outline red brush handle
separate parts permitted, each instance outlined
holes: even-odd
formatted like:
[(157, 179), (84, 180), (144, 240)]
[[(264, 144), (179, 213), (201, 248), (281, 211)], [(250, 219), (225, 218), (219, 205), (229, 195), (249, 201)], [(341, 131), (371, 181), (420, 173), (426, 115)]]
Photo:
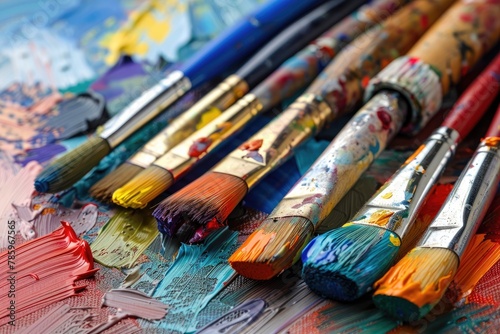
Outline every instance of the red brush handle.
[[(488, 108), (499, 92), (500, 82), (500, 53), (490, 64), (473, 82), (460, 97), (446, 117), (442, 125), (454, 129), (459, 132), (461, 139), (465, 138), (468, 134), (481, 118)], [(499, 131), (494, 132), (498, 134)]]
[(486, 137), (500, 137), (500, 105), (499, 105), (488, 130), (486, 134)]

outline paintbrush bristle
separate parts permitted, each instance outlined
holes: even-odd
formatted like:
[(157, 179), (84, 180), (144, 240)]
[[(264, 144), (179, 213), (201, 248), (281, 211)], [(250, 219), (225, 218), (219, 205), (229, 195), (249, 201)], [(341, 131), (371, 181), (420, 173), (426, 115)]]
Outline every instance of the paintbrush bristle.
[(349, 223), (340, 228), (331, 231), (317, 237), (308, 244), (302, 253), (303, 269), (303, 277), (308, 286), (319, 295), (341, 301), (353, 301), (370, 291), (374, 282), (381, 277), (387, 271), (397, 255), (401, 242), (399, 236), (389, 230), (369, 225), (353, 224)]
[(314, 227), (308, 219), (301, 217), (281, 217), (266, 219), (257, 230), (253, 232), (239, 248), (233, 253), (229, 259), (230, 265), (241, 275), (251, 279), (260, 280), (267, 280), (279, 274), (286, 269), (290, 268), (299, 258), (301, 250), (306, 246), (312, 236), (314, 231)]
[(110, 146), (105, 139), (96, 136), (89, 139), (88, 141), (71, 151), (58, 158), (44, 168), (35, 181), (35, 189), (40, 192), (49, 193), (55, 193), (66, 189), (72, 185), (80, 179), (103, 159), (111, 150)]
[(417, 247), (412, 250), (387, 272), (380, 280), (375, 283), (375, 292), (373, 298), (375, 305), (384, 312), (395, 318), (405, 321), (416, 321), (428, 313), (441, 299), (452, 280), (458, 268), (459, 258), (453, 251), (445, 248), (433, 248)]
[(174, 181), (171, 173), (167, 170), (158, 166), (152, 165), (145, 169), (134, 177), (122, 187), (116, 190), (113, 194), (112, 199), (114, 203), (127, 208), (133, 208), (135, 209), (144, 208), (155, 198), (172, 185)]
[(182, 242), (193, 243), (201, 241), (213, 231), (223, 226), (228, 216), (245, 196), (248, 190), (246, 182), (240, 178), (232, 175), (210, 171), (188, 185), (171, 196), (162, 201), (154, 211), (153, 215), (157, 219), (160, 232), (169, 236), (178, 238)]
[(102, 201), (111, 201), (113, 193), (119, 188), (126, 184), (129, 181), (142, 171), (145, 169), (140, 166), (128, 162), (124, 162), (126, 163), (121, 164), (118, 168), (107, 175), (102, 179), (94, 184), (90, 189), (89, 192), (92, 197)]

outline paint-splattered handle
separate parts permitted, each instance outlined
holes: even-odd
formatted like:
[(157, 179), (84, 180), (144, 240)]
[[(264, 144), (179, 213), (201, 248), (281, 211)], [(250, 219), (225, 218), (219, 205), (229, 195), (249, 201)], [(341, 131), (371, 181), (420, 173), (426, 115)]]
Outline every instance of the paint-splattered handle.
[[(454, 129), (459, 132), (461, 138), (465, 138), (475, 125), (479, 121), (500, 91), (500, 55), (497, 55), (493, 61), (467, 89), (460, 97), (444, 120), (443, 126)], [(492, 136), (500, 136), (500, 131), (494, 130)]]
[(358, 10), (341, 21), (310, 44), (309, 46), (290, 58), (277, 69), (274, 73), (252, 90), (252, 92), (261, 102), (265, 110), (269, 109), (287, 98), (289, 98), (300, 89), (310, 83), (346, 45), (375, 25), (393, 14), (405, 1), (399, 0), (378, 0), (365, 5)]
[(321, 223), (374, 160), (386, 146), (393, 136), (398, 132), (402, 125), (406, 114), (406, 103), (400, 101), (401, 96), (397, 93), (381, 92), (360, 109), (341, 131), (313, 165), (288, 193), (275, 209), (269, 217), (280, 217), (297, 216), (307, 218), (316, 226)]
[(481, 57), (489, 49), (496, 44), (500, 35), (500, 0), (478, 0), (470, 1), (462, 0), (455, 4), (422, 38), (408, 53), (408, 56), (416, 58), (431, 66), (433, 70), (437, 72), (440, 77), (443, 95), (449, 92), (450, 87), (457, 84), (460, 80)]
[(500, 1), (482, 0), (469, 1), (463, 0), (458, 2), (444, 14), (441, 18), (418, 42), (408, 53), (405, 57), (398, 58), (371, 80), (365, 95), (365, 100), (369, 99), (380, 90), (387, 89), (397, 90), (405, 96), (411, 107), (411, 112), (407, 125), (401, 132), (415, 135), (440, 109), (443, 95), (447, 93), (452, 85), (457, 84), (460, 79), (479, 58), (495, 44), (499, 37), (500, 31)]
[(408, 51), (424, 33), (454, 1), (448, 0), (427, 1), (414, 1), (402, 8), (380, 25), (366, 32), (347, 47), (338, 55), (334, 62), (324, 70), (309, 88), (308, 92), (324, 98), (336, 115), (348, 112), (361, 100), (364, 90), (370, 79), (393, 60)]
[(250, 188), (294, 154), (294, 149), (300, 145), (307, 139), (317, 133), (328, 122), (332, 112), (323, 101), (317, 99), (314, 95), (308, 94), (301, 97), (267, 125), (249, 139), (237, 149), (232, 152), (217, 165), (213, 167), (212, 171), (236, 176), (244, 180)]

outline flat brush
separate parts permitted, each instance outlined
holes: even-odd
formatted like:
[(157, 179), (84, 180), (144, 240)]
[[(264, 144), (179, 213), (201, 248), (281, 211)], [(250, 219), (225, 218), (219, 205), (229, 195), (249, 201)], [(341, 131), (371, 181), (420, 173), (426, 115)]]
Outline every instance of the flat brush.
[[(226, 110), (251, 89), (268, 76), (281, 64), (334, 24), (361, 4), (363, 0), (349, 1), (330, 0), (285, 29), (268, 43), (239, 69), (236, 73), (230, 76), (205, 96), (191, 108), (176, 119), (115, 171), (94, 185), (90, 190), (92, 196), (101, 200), (110, 200), (113, 192), (122, 186), (191, 134), (205, 125)], [(346, 40), (337, 39), (333, 48), (339, 49), (349, 42), (350, 31), (346, 36)], [(318, 57), (321, 53), (317, 53), (309, 57)], [(326, 59), (320, 59), (326, 63)]]
[[(266, 127), (255, 135), (237, 150), (234, 151), (206, 174), (178, 192), (161, 202), (153, 214), (159, 222), (159, 230), (171, 237), (176, 237), (182, 241), (192, 243), (201, 241), (214, 230), (223, 226), (228, 215), (244, 197), (249, 189), (293, 154), (293, 149), (320, 130), (326, 122), (330, 122), (336, 117), (351, 110), (363, 93), (362, 78), (372, 76), (386, 64), (383, 59), (393, 59), (398, 53), (410, 49), (418, 37), (418, 32), (423, 33), (428, 26), (420, 24), (423, 10), (431, 21), (439, 16), (439, 9), (443, 10), (452, 1), (420, 1), (411, 3), (406, 16), (400, 17), (397, 22), (403, 26), (419, 27), (414, 34), (405, 34), (381, 32), (379, 26), (368, 32), (340, 53), (333, 63), (328, 66), (302, 96)], [(392, 101), (391, 94), (381, 97), (383, 105)], [(366, 58), (367, 52), (372, 57)]]
[[(457, 125), (450, 116), (444, 132), (438, 131), (420, 152), (409, 161), (407, 171), (418, 178), (405, 182), (405, 170), (395, 178), (395, 186), (385, 192), (383, 188), (378, 198), (369, 204), (379, 207), (400, 201), (399, 207), (402, 211), (393, 216), (395, 210), (380, 210), (370, 217), (358, 217), (363, 223), (349, 224), (312, 240), (302, 253), (303, 277), (310, 288), (318, 294), (339, 300), (348, 301), (358, 298), (371, 289), (371, 282), (381, 276), (390, 265), (390, 261), (399, 248), (402, 240), (391, 230), (406, 226), (403, 218), (414, 218), (413, 210), (422, 204), (404, 201), (412, 201), (428, 191), (427, 174), (420, 176), (426, 166), (418, 166), (419, 159), (427, 158), (422, 163), (430, 163), (428, 149), (440, 154), (429, 166), (432, 173), (440, 162), (449, 153), (449, 149), (457, 140), (458, 130), (466, 133), (469, 129), (467, 124)], [(370, 82), (368, 97), (379, 89), (391, 89), (400, 93), (404, 101), (410, 105), (410, 112), (404, 125), (399, 118), (384, 117), (388, 127), (402, 128), (403, 133), (413, 133), (419, 130), (439, 108), (444, 94), (448, 92), (451, 85), (456, 85), (463, 74), (497, 41), (500, 24), (489, 25), (494, 16), (500, 14), (500, 7), (486, 1), (465, 2), (461, 1), (453, 6), (419, 41), (406, 56), (394, 61)], [(305, 186), (298, 187), (296, 202), (303, 200), (307, 189), (312, 193), (328, 194), (317, 199), (311, 204), (305, 203), (300, 210), (311, 210), (313, 204), (324, 209), (328, 207), (327, 213), (339, 200), (386, 146), (390, 137), (380, 138), (361, 138), (369, 135), (352, 133), (352, 137), (338, 136), (327, 149), (301, 181)], [(369, 126), (357, 127), (357, 132), (370, 132)], [(465, 13), (473, 13), (473, 21), (463, 20)], [(373, 223), (383, 226), (393, 224), (392, 229), (376, 228)], [(399, 186), (408, 187), (409, 194), (397, 188), (399, 182), (403, 182)], [(475, 35), (483, 35), (483, 43), (476, 43)], [(460, 114), (458, 106), (455, 118), (460, 119), (467, 114)], [(396, 191), (398, 195), (392, 199), (389, 190)], [(378, 112), (375, 107), (371, 114), (374, 118)], [(415, 175), (410, 166), (417, 168)], [(332, 170), (329, 174), (319, 171)], [(440, 77), (440, 72), (449, 74)], [(385, 205), (383, 196), (388, 197)], [(456, 135), (449, 129), (455, 129)], [(418, 182), (424, 182), (422, 187)]]
[[(217, 146), (243, 127), (257, 115), (269, 109), (279, 102), (294, 95), (300, 88), (309, 84), (347, 42), (353, 39), (375, 23), (370, 17), (379, 18), (398, 7), (394, 2), (384, 0), (362, 7), (355, 15), (351, 15), (327, 32), (298, 54), (288, 60), (275, 72), (221, 115), (201, 129), (197, 131), (162, 156), (123, 186), (115, 191), (112, 198), (115, 203), (125, 207), (142, 208), (170, 187), (174, 181), (178, 179), (187, 172), (199, 161)], [(341, 55), (345, 61), (353, 59), (355, 55), (351, 51), (349, 57)], [(350, 48), (359, 54), (361, 47), (356, 49)], [(358, 61), (358, 70), (363, 62)]]
[[(298, 259), (300, 251), (311, 238), (315, 226), (327, 216), (349, 188), (337, 189), (342, 193), (338, 196), (332, 190), (333, 181), (337, 182), (337, 174), (346, 173), (342, 178), (348, 188), (352, 187), (357, 180), (352, 178), (360, 168), (366, 168), (370, 162), (371, 154), (376, 154), (381, 148), (379, 143), (386, 143), (400, 128), (405, 119), (408, 107), (405, 101), (398, 102), (399, 95), (387, 94), (365, 106), (341, 132), (315, 165), (292, 189), (278, 206), (263, 223), (229, 259), (230, 264), (242, 275), (254, 279), (269, 279), (289, 267)], [(447, 7), (451, 5), (452, 1), (415, 1), (402, 8), (381, 25), (376, 36), (371, 35), (371, 32), (352, 43), (343, 53), (353, 49), (360, 51), (359, 56), (350, 55), (344, 60), (349, 64), (342, 75), (331, 78), (340, 78), (337, 82), (321, 78), (314, 83), (319, 86), (317, 90), (324, 93), (330, 105), (336, 105), (339, 110), (353, 107), (361, 95), (364, 80), (371, 75), (362, 69), (373, 63), (379, 64), (392, 60), (397, 52), (406, 52), (426, 29), (420, 22), (424, 21), (431, 25)], [(342, 152), (338, 160), (347, 165), (338, 169), (330, 155), (339, 150)], [(401, 35), (413, 37), (405, 42), (401, 40)], [(357, 148), (356, 143), (368, 143)], [(361, 42), (369, 44), (361, 48)], [(340, 55), (331, 66), (336, 64)], [(414, 27), (421, 27), (417, 32)], [(392, 51), (392, 57), (387, 53)], [(371, 60), (369, 65), (366, 59)]]
[[(377, 192), (346, 225), (317, 237), (309, 244), (303, 254), (306, 263), (304, 273), (308, 278), (308, 285), (314, 290), (327, 297), (339, 300), (348, 301), (358, 298), (372, 289), (373, 284), (385, 273), (396, 259), (403, 242), (419, 231), (413, 224), (431, 190), (454, 155), (456, 147), (468, 134), (484, 114), (499, 92), (500, 68), (500, 57), (495, 61), (473, 82), (449, 112), (442, 124), (417, 150), (405, 163)], [(335, 261), (330, 259), (342, 246), (351, 242), (353, 246), (343, 251)], [(315, 275), (320, 270), (323, 275)]]
[(36, 191), (53, 193), (66, 189), (93, 168), (107, 154), (124, 140), (148, 122), (155, 118), (160, 112), (171, 105), (191, 89), (218, 76), (222, 68), (229, 68), (237, 66), (243, 60), (282, 29), (299, 17), (324, 1), (320, 0), (303, 1), (297, 0), (273, 0), (261, 6), (254, 14), (227, 30), (197, 53), (156, 85), (149, 89), (117, 115), (105, 123), (103, 131), (72, 151), (55, 160), (44, 169), (35, 182)]
[(456, 275), (460, 260), (469, 242), (474, 235), (496, 193), (500, 179), (500, 107), (487, 133), (459, 178), (444, 204), (416, 246), (386, 273), (375, 285), (374, 302), (377, 307), (393, 317), (405, 321), (415, 321), (424, 316), (437, 304)]

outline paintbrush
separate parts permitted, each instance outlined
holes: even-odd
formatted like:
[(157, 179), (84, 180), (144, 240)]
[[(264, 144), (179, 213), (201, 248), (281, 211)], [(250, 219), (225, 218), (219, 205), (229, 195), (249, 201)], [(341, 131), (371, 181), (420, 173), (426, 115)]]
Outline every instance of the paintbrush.
[[(376, 154), (381, 148), (380, 143), (385, 143), (398, 131), (408, 109), (405, 102), (399, 103), (397, 95), (388, 93), (364, 107), (342, 131), (308, 172), (302, 177), (263, 223), (229, 259), (231, 264), (241, 275), (254, 279), (269, 279), (289, 267), (298, 259), (300, 251), (310, 239), (316, 226), (328, 216), (333, 208), (354, 184), (361, 173), (357, 174), (357, 169), (366, 168), (371, 161), (371, 154)], [(405, 6), (385, 22), (381, 34), (386, 41), (380, 44), (383, 49), (392, 50), (401, 35), (418, 37), (418, 33), (414, 31), (414, 27), (425, 18), (431, 25), (447, 7), (451, 5), (452, 1), (436, 2), (417, 1)], [(363, 52), (358, 66), (366, 66), (364, 59), (372, 59), (376, 62), (391, 61), (386, 56), (373, 58), (372, 54)], [(361, 88), (364, 75), (358, 75), (359, 71), (351, 71), (347, 74), (358, 78), (357, 86)], [(344, 101), (340, 93), (330, 98), (336, 97), (339, 105)], [(342, 182), (340, 188), (333, 191), (334, 182)], [(347, 82), (346, 87), (350, 87), (357, 82)], [(369, 143), (356, 148), (356, 143)], [(335, 154), (339, 155), (338, 161), (331, 157)], [(347, 166), (337, 168), (339, 162)], [(353, 61), (353, 57), (348, 58)]]
[[(443, 122), (406, 162), (379, 190), (350, 221), (342, 227), (326, 233), (314, 239), (303, 252), (304, 266), (304, 276), (310, 288), (324, 296), (338, 300), (351, 301), (370, 291), (373, 285), (388, 269), (396, 259), (403, 242), (419, 232), (418, 227), (413, 224), (429, 193), (454, 155), (456, 147), (475, 126), (499, 92), (500, 68), (500, 56), (474, 82), (460, 98), (447, 115)], [(330, 260), (342, 247), (349, 243), (353, 243), (335, 260)]]
[(323, 2), (324, 0), (303, 1), (299, 0), (272, 0), (261, 6), (251, 15), (223, 33), (190, 58), (177, 69), (145, 92), (117, 115), (105, 123), (103, 130), (85, 143), (54, 161), (44, 169), (35, 182), (36, 191), (53, 193), (63, 190), (71, 185), (87, 173), (109, 152), (145, 124), (153, 119), (166, 108), (171, 105), (190, 90), (216, 77), (220, 74), (221, 69), (235, 67), (275, 35), (283, 28)]
[[(500, 7), (486, 1), (465, 2), (461, 1), (453, 6), (409, 52), (406, 57), (400, 57), (370, 81), (367, 97), (381, 89), (391, 89), (400, 93), (400, 98), (410, 106), (410, 112), (404, 125), (400, 117), (382, 117), (388, 127), (403, 128), (404, 133), (413, 133), (421, 128), (439, 108), (444, 94), (448, 92), (451, 85), (456, 85), (460, 79), (479, 58), (496, 43), (500, 30), (500, 24), (489, 25), (495, 15), (500, 15)], [(311, 289), (322, 295), (345, 301), (357, 299), (372, 288), (368, 280), (377, 280), (390, 265), (391, 254), (399, 250), (400, 238), (389, 230), (359, 224), (350, 224), (314, 239), (302, 253), (304, 279)], [(304, 213), (319, 207), (333, 207), (358, 178), (361, 174), (386, 146), (390, 137), (376, 137), (370, 134), (369, 125), (360, 126), (354, 123), (357, 129), (351, 132), (352, 137), (338, 136), (301, 181), (305, 186), (296, 187), (296, 200)], [(400, 196), (403, 216), (397, 215), (393, 218), (396, 227), (409, 212), (404, 212), (404, 206), (412, 207), (415, 203), (404, 203), (405, 196)], [(389, 219), (393, 213), (387, 214), (382, 210), (372, 221), (385, 226), (384, 218)], [(312, 204), (299, 202), (308, 198), (306, 189), (314, 193), (319, 192), (321, 196), (314, 200)], [(439, 136), (453, 145), (455, 138), (445, 133)], [(456, 125), (451, 117), (447, 126), (466, 129), (466, 125)], [(380, 116), (376, 107), (369, 114), (375, 119)], [(482, 43), (478, 43), (474, 36), (482, 36)], [(326, 170), (334, 171), (328, 174), (320, 174)], [(409, 193), (410, 199), (419, 193)], [(295, 205), (291, 200), (289, 206)]]
[(424, 316), (439, 302), (457, 272), (459, 262), (466, 248), (476, 231), (495, 195), (500, 179), (500, 108), (499, 108), (487, 133), (459, 178), (444, 204), (416, 246), (385, 274), (375, 285), (374, 302), (377, 307), (393, 317), (406, 321), (415, 321)]
[[(423, 15), (432, 19), (438, 18), (440, 8), (442, 12), (452, 1), (418, 1), (408, 5), (407, 15), (399, 18), (398, 22), (403, 26), (420, 27), (411, 34), (380, 32), (380, 27), (363, 35), (359, 42), (349, 46), (341, 52), (335, 61), (326, 68), (304, 94), (300, 97), (277, 118), (224, 159), (207, 173), (186, 187), (161, 202), (153, 213), (158, 221), (159, 231), (171, 237), (175, 236), (182, 241), (192, 243), (201, 241), (209, 234), (223, 225), (229, 214), (244, 197), (249, 189), (293, 154), (293, 149), (321, 129), (323, 125), (341, 114), (351, 110), (362, 94), (362, 78), (372, 76), (385, 65), (384, 59), (393, 59), (398, 53), (409, 49), (418, 37), (418, 32), (423, 33), (428, 27), (420, 23)], [(389, 92), (378, 96), (372, 104), (386, 107), (396, 120), (402, 122), (404, 111), (399, 112), (405, 102), (400, 102), (396, 95)], [(373, 121), (373, 131), (386, 137), (389, 132), (385, 127), (389, 120), (384, 118), (379, 121), (376, 117)], [(358, 125), (366, 124), (366, 120), (361, 120)], [(370, 56), (366, 58), (367, 50)], [(381, 111), (381, 117), (386, 115)]]
[[(173, 122), (117, 169), (92, 187), (89, 191), (93, 197), (103, 200), (110, 200), (114, 191), (121, 187), (188, 136), (205, 125), (226, 110), (265, 78), (269, 76), (276, 67), (300, 50), (310, 41), (317, 37), (361, 4), (364, 0), (348, 1), (330, 0), (285, 29), (268, 43), (239, 69), (236, 73), (229, 77), (187, 111), (177, 118)], [(345, 36), (346, 40), (337, 40), (335, 45), (337, 49), (349, 42), (349, 33)], [(313, 55), (319, 57), (321, 53)]]
[[(377, 21), (366, 18), (379, 18), (396, 9), (398, 5), (393, 1), (383, 0), (363, 7), (356, 13), (346, 18), (302, 51), (287, 61), (275, 72), (221, 115), (201, 129), (197, 131), (172, 149), (126, 183), (113, 194), (113, 202), (125, 207), (141, 208), (168, 189), (174, 182), (188, 171), (207, 154), (228, 138), (247, 124), (257, 115), (269, 109), (284, 99), (292, 97), (300, 88), (309, 84), (347, 42), (353, 39), (367, 28), (373, 25)], [(353, 58), (352, 51), (349, 57), (343, 56), (345, 61)], [(362, 49), (360, 44), (357, 52)]]

